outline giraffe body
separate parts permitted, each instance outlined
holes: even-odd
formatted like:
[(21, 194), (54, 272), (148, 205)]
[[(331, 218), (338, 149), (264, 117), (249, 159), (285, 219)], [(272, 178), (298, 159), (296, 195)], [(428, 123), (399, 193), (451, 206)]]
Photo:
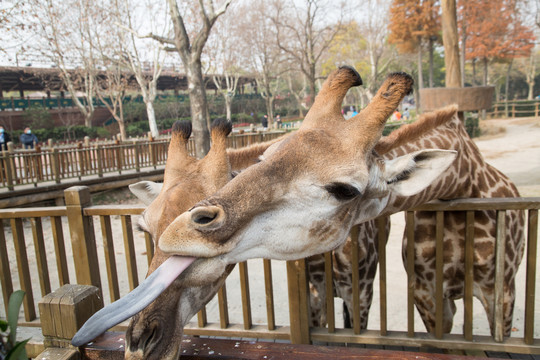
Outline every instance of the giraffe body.
[[(437, 117), (427, 117), (419, 122), (416, 127), (432, 127), (418, 138), (414, 137), (415, 132), (405, 126), (387, 138), (383, 138), (379, 147), (387, 160), (418, 149), (437, 148), (457, 151), (458, 155), (453, 164), (433, 183), (419, 194), (405, 198), (395, 198), (389, 201), (388, 213), (413, 207), (435, 199), (447, 200), (461, 198), (514, 197), (520, 196), (514, 184), (502, 173), (487, 163), (474, 143), (467, 134), (461, 121), (450, 108)], [(415, 289), (415, 302), (428, 331), (433, 332), (435, 327), (435, 214), (431, 212), (416, 212), (415, 217)], [(445, 215), (444, 238), (444, 332), (450, 332), (455, 311), (455, 300), (463, 297), (464, 275), (465, 214), (461, 212), (450, 212)], [(475, 215), (474, 294), (484, 306), (493, 332), (494, 282), (494, 249), (496, 225), (496, 211), (478, 211)], [(504, 292), (504, 335), (510, 335), (515, 294), (514, 278), (523, 255), (524, 245), (524, 213), (517, 211), (508, 211), (506, 218), (506, 248)], [(360, 325), (364, 330), (367, 326), (368, 312), (373, 294), (373, 284), (378, 258), (378, 233), (374, 220), (359, 225), (359, 253)], [(351, 257), (350, 247), (345, 244), (334, 251), (334, 284), (337, 296), (342, 297), (347, 308), (352, 314), (352, 281), (350, 261)], [(325, 326), (326, 320), (324, 301), (318, 299), (325, 290), (324, 277), (318, 275), (324, 270), (324, 259), (321, 255), (309, 258), (312, 315), (311, 324), (315, 326)], [(402, 249), (406, 250), (407, 240), (404, 236)], [(403, 250), (404, 263), (407, 256)]]

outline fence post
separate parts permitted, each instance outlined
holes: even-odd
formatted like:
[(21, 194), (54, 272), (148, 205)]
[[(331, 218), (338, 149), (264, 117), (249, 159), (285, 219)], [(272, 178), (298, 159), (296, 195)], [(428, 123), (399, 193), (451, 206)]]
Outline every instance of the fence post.
[(57, 148), (53, 148), (52, 151), (52, 159), (51, 157), (52, 163), (52, 169), (55, 181), (58, 185), (60, 182), (60, 176), (59, 157), (59, 153)]
[(6, 179), (8, 190), (14, 190), (13, 181), (13, 176), (12, 171), (10, 154), (8, 151), (4, 150), (2, 151), (3, 157), (3, 165), (5, 172)]
[(120, 175), (122, 172), (122, 162), (121, 153), (122, 155), (121, 149), (121, 145), (120, 140), (116, 139), (115, 141), (116, 149), (115, 149), (117, 161), (117, 168)]
[(37, 185), (37, 180), (43, 181), (43, 175), (42, 156), (41, 145), (36, 145), (36, 159), (35, 163), (36, 171), (36, 180), (34, 184), (36, 187)]
[(535, 117), (538, 117), (538, 111), (539, 105), (538, 107), (539, 103), (537, 101), (535, 104)]
[[(8, 142), (7, 145), (8, 156), (8, 160), (9, 166), (11, 170), (12, 180), (12, 184), (17, 182), (18, 183), (19, 182), (16, 170), (16, 168), (14, 156), (14, 147), (12, 142)], [(13, 190), (13, 189), (14, 188), (10, 189)]]
[[(47, 349), (51, 347), (69, 349), (76, 352), (76, 349), (70, 344), (71, 340), (76, 333), (82, 326), (92, 315), (103, 307), (103, 302), (100, 289), (93, 286), (72, 284), (66, 284), (55, 291), (44, 296), (38, 304), (40, 315), (42, 331), (44, 338), (44, 345)], [(51, 358), (57, 359), (57, 357), (48, 357)]]
[(75, 260), (75, 266), (77, 283), (84, 285), (94, 285), (101, 289), (101, 284), (96, 244), (92, 216), (84, 216), (84, 208), (91, 205), (91, 195), (88, 187), (84, 186), (76, 186), (68, 188), (64, 191), (68, 222), (71, 237), (73, 256)]
[(98, 167), (98, 177), (103, 177), (103, 150), (101, 146), (97, 144), (96, 148)]
[(148, 133), (149, 149), (149, 153), (152, 164), (155, 170), (157, 167), (157, 163), (154, 145), (154, 139), (151, 134), (151, 132)]
[(309, 304), (308, 297), (309, 291), (308, 286), (305, 259), (293, 261), (287, 261), (288, 296), (289, 300), (290, 328), (290, 339), (292, 344), (310, 344), (309, 319)]
[(133, 140), (134, 149), (135, 165), (136, 172), (140, 172), (140, 166), (139, 155), (139, 151), (138, 142), (135, 140)]

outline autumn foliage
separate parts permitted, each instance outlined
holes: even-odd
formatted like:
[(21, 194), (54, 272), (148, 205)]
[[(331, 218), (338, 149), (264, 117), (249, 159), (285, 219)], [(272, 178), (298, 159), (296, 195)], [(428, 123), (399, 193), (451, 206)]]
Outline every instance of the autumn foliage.
[(461, 29), (466, 29), (466, 58), (469, 60), (473, 59), (490, 60), (495, 58), (504, 59), (529, 56), (534, 44), (535, 37), (532, 30), (522, 24), (517, 8), (517, 0), (480, 0), (474, 1), (462, 0), (460, 6), (460, 15)]
[(415, 52), (422, 42), (434, 36), (438, 38), (440, 30), (440, 23), (439, 6), (436, 0), (393, 0), (390, 10), (390, 18), (389, 27), (390, 33), (388, 41), (396, 45), (400, 52), (409, 53)]

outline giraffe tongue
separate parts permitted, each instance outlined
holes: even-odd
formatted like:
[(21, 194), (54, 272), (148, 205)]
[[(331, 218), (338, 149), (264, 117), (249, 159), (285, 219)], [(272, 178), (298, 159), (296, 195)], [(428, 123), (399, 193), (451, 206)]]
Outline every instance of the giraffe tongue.
[(90, 317), (72, 339), (72, 345), (77, 346), (81, 346), (96, 338), (110, 328), (125, 320), (141, 311), (159, 296), (196, 258), (179, 256), (171, 256), (143, 281), (139, 286), (122, 298), (100, 310)]

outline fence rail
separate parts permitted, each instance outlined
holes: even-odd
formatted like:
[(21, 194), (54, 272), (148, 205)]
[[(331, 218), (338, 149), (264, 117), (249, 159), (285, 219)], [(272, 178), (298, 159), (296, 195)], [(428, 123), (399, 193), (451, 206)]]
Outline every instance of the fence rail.
[[(476, 211), (490, 209), (498, 212), (499, 227), (504, 227), (505, 212), (509, 210), (524, 210), (527, 215), (527, 240), (524, 264), (526, 275), (523, 313), (515, 312), (514, 318), (524, 319), (523, 336), (504, 339), (474, 332), (472, 310), (472, 277), (466, 277), (464, 304), (464, 328), (462, 333), (442, 334), (441, 306), (437, 306), (437, 330), (435, 334), (428, 334), (415, 328), (413, 291), (414, 283), (410, 275), (406, 292), (399, 296), (407, 299), (407, 305), (401, 313), (407, 325), (402, 329), (388, 329), (388, 295), (394, 286), (387, 276), (387, 264), (385, 242), (379, 241), (379, 301), (380, 321), (366, 330), (342, 328), (337, 320), (332, 281), (326, 281), (326, 303), (328, 325), (323, 328), (309, 328), (308, 278), (305, 260), (282, 262), (266, 260), (256, 260), (240, 264), (217, 295), (184, 330), (186, 334), (199, 335), (290, 340), (294, 343), (309, 343), (315, 341), (410, 346), (431, 346), (449, 349), (495, 351), (540, 354), (540, 337), (534, 335), (536, 326), (538, 331), (538, 316), (535, 312), (537, 273), (538, 211), (540, 207), (540, 198), (518, 198), (514, 199), (469, 199), (427, 204), (406, 212), (406, 223), (411, 226), (413, 211), (435, 211), (440, 227), (446, 211), (465, 211), (469, 229)], [(135, 287), (144, 276), (153, 254), (153, 244), (150, 238), (133, 230), (134, 218), (143, 211), (143, 207), (128, 205), (106, 206), (91, 206), (88, 189), (81, 187), (66, 189), (66, 206), (42, 208), (0, 210), (0, 253), (1, 283), (4, 307), (14, 288), (21, 288), (27, 294), (24, 300), (24, 325), (41, 326), (36, 314), (36, 300), (62, 285), (71, 282), (94, 285), (102, 290), (105, 302), (113, 302)], [(470, 255), (475, 234), (469, 230), (466, 235), (465, 274), (472, 274), (473, 259)], [(442, 269), (442, 238), (437, 237), (437, 270), (439, 279)], [(332, 276), (332, 255), (326, 254), (326, 276)], [(358, 296), (354, 303), (353, 324), (359, 324)], [(496, 265), (498, 274), (504, 270), (504, 258), (499, 256)], [(411, 245), (406, 248), (408, 259), (413, 258), (415, 248)], [(438, 287), (435, 301), (438, 305), (442, 299), (442, 287)], [(29, 262), (29, 252), (35, 251), (36, 263)], [(276, 272), (276, 268), (287, 274), (287, 282)], [(496, 294), (502, 290), (502, 283), (497, 282), (494, 290)], [(414, 243), (414, 233), (408, 232), (409, 245)], [(258, 286), (264, 288), (254, 297), (252, 290)], [(352, 262), (352, 273), (358, 272), (358, 263)], [(501, 324), (500, 312), (496, 312), (495, 323)], [(353, 242), (352, 253), (358, 253), (358, 244)], [(358, 294), (358, 283), (353, 283), (353, 294)], [(411, 266), (408, 262), (408, 274), (412, 273)], [(214, 315), (208, 316), (209, 308)]]
[[(130, 170), (140, 172), (142, 168), (157, 167), (166, 163), (169, 139), (162, 139), (158, 140), (136, 140), (129, 142), (117, 142), (113, 144), (93, 144), (80, 142), (76, 146), (66, 147), (38, 147), (34, 150), (15, 151), (10, 145), (7, 151), (2, 151), (0, 158), (0, 186), (12, 190), (21, 185), (34, 184), (36, 187), (39, 183), (48, 182), (62, 183), (62, 180), (77, 178), (81, 180), (83, 176), (95, 175), (102, 178), (105, 173), (121, 173)], [(275, 132), (235, 134), (228, 137), (228, 148), (238, 148), (256, 143), (274, 139), (280, 136), (285, 132), (279, 131)], [(189, 139), (188, 148), (191, 154), (195, 155), (195, 145), (193, 139)]]
[(494, 102), (491, 109), (488, 111), (487, 116), (491, 118), (512, 117), (510, 118), (523, 117), (538, 117), (540, 113), (540, 99), (533, 100), (515, 100), (499, 102)]

